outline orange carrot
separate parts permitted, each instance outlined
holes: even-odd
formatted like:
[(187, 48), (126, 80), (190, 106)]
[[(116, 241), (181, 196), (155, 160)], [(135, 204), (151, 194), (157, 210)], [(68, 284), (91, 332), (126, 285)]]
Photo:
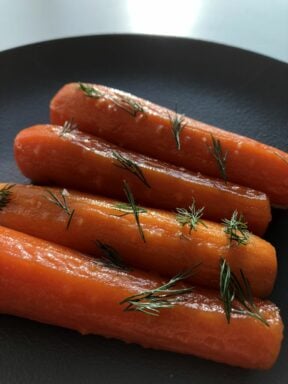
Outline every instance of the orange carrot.
[[(19, 132), (15, 140), (14, 150), (16, 161), (23, 174), (34, 181), (42, 184), (52, 182), (60, 185), (115, 198), (123, 199), (124, 195), (122, 185), (123, 179), (127, 180), (138, 202), (145, 205), (164, 209), (189, 208), (194, 198), (199, 208), (205, 207), (203, 217), (215, 221), (220, 221), (224, 218), (230, 218), (235, 209), (244, 216), (250, 230), (259, 235), (263, 235), (271, 218), (270, 205), (265, 194), (218, 180), (204, 177), (199, 174), (195, 174), (158, 161), (120, 148), (88, 134), (75, 130), (68, 132), (63, 131), (63, 127), (47, 125), (37, 125)], [(123, 160), (133, 161), (132, 172), (124, 168)]]
[[(151, 270), (170, 277), (183, 270), (191, 268), (196, 264), (201, 263), (197, 274), (191, 277), (191, 281), (196, 284), (214, 288), (219, 288), (219, 263), (222, 257), (228, 260), (233, 272), (240, 278), (239, 271), (243, 270), (251, 285), (252, 291), (255, 296), (262, 297), (269, 295), (273, 287), (277, 270), (276, 256), (274, 247), (263, 239), (251, 234), (246, 245), (238, 245), (234, 241), (230, 246), (229, 237), (224, 232), (222, 225), (207, 221), (197, 224), (195, 230), (191, 230), (186, 224), (183, 228), (176, 220), (176, 214), (158, 210), (148, 209), (144, 212), (139, 213), (140, 226), (138, 227), (134, 216), (116, 208), (116, 201), (71, 191), (62, 196), (59, 189), (49, 188), (50, 195), (46, 188), (29, 185), (16, 185), (10, 189), (10, 200), (0, 213), (0, 225), (64, 245), (82, 252), (101, 257), (102, 252), (96, 241), (111, 246), (120, 254), (126, 263), (140, 269)], [(55, 196), (63, 205), (66, 201), (66, 210), (56, 205)], [(143, 230), (144, 241), (140, 230)], [(0, 184), (0, 189), (6, 187)]]
[(205, 124), (184, 116), (180, 116), (169, 110), (133, 96), (124, 92), (98, 85), (93, 88), (89, 85), (83, 85), (81, 90), (79, 84), (73, 83), (65, 86), (58, 92), (51, 102), (50, 107), (51, 123), (62, 125), (65, 121), (73, 118), (81, 130), (88, 132), (128, 149), (195, 171), (214, 177), (227, 176), (228, 180), (234, 183), (247, 186), (266, 193), (270, 197), (272, 204), (283, 207), (288, 207), (288, 154), (272, 147), (233, 133)]
[(268, 369), (273, 365), (279, 353), (282, 338), (283, 326), (277, 307), (268, 301), (256, 301), (262, 316), (266, 318), (268, 326), (246, 315), (233, 315), (229, 325), (226, 321), (222, 305), (217, 292), (195, 289), (173, 307), (168, 309), (162, 309), (158, 317), (138, 312), (124, 312), (120, 301), (132, 295), (138, 294), (145, 290), (151, 290), (163, 284), (162, 280), (139, 271), (125, 272), (109, 268), (97, 263), (92, 259), (77, 252), (0, 226), (0, 312), (77, 330), (83, 334), (91, 333), (120, 339), (130, 343), (137, 343), (150, 348), (163, 349), (197, 356), (245, 368)]

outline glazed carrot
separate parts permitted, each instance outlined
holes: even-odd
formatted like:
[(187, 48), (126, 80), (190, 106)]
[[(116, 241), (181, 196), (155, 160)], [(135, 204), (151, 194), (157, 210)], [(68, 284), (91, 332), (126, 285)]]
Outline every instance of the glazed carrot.
[[(67, 120), (73, 118), (81, 130), (94, 134), (104, 139), (126, 148), (194, 171), (198, 171), (212, 177), (219, 177), (227, 175), (227, 179), (234, 183), (247, 186), (266, 193), (270, 198), (273, 205), (288, 207), (288, 154), (270, 146), (262, 144), (256, 141), (197, 121), (187, 117), (182, 117), (169, 110), (146, 101), (124, 92), (98, 85), (91, 92), (91, 87), (85, 92), (79, 88), (79, 84), (73, 83), (64, 86), (53, 98), (50, 105), (51, 123), (62, 125)], [(227, 151), (227, 158), (223, 168), (223, 162)]]
[(228, 364), (246, 368), (267, 369), (273, 365), (279, 353), (282, 337), (283, 327), (277, 306), (267, 301), (256, 301), (262, 316), (266, 318), (269, 326), (248, 316), (240, 315), (233, 315), (230, 324), (227, 323), (217, 292), (197, 289), (185, 295), (185, 300), (176, 304), (173, 308), (163, 309), (157, 317), (138, 312), (123, 312), (124, 306), (119, 304), (123, 299), (146, 290), (154, 289), (163, 284), (163, 280), (138, 271), (125, 272), (109, 268), (97, 263), (92, 259), (75, 251), (0, 226), (0, 312), (28, 318), (33, 320), (74, 329), (84, 334), (92, 333), (140, 344), (146, 347), (169, 350), (181, 353), (190, 354)]
[[(273, 287), (277, 269), (277, 263), (274, 247), (263, 239), (251, 234), (246, 245), (238, 245), (234, 242), (230, 245), (228, 235), (224, 233), (223, 225), (205, 221), (198, 223), (196, 230), (191, 230), (187, 225), (183, 227), (176, 221), (176, 214), (158, 210), (148, 209), (144, 212), (139, 213), (140, 226), (138, 227), (133, 213), (128, 214), (115, 206), (117, 201), (73, 191), (66, 192), (65, 203), (61, 194), (61, 189), (49, 188), (50, 194), (46, 188), (29, 185), (16, 185), (11, 188), (10, 200), (0, 212), (0, 225), (8, 227), (35, 236), (96, 256), (102, 256), (102, 251), (96, 241), (111, 246), (120, 254), (126, 263), (140, 269), (151, 270), (170, 277), (183, 270), (191, 268), (196, 264), (201, 263), (197, 274), (191, 277), (191, 281), (195, 284), (214, 288), (219, 288), (219, 263), (222, 257), (228, 261), (233, 271), (238, 275), (241, 268), (251, 284), (252, 291), (255, 296), (262, 297), (269, 295)], [(62, 208), (56, 205), (56, 197), (67, 209)], [(6, 186), (0, 183), (0, 190)]]
[[(271, 218), (270, 205), (265, 194), (243, 187), (238, 186), (215, 179), (211, 179), (175, 167), (120, 148), (95, 137), (77, 130), (65, 133), (63, 127), (48, 125), (37, 125), (20, 132), (15, 139), (14, 150), (16, 161), (23, 174), (34, 181), (43, 184), (51, 182), (64, 186), (115, 198), (123, 199), (124, 195), (122, 185), (123, 179), (127, 180), (138, 202), (145, 205), (165, 209), (188, 208), (194, 198), (199, 208), (205, 207), (203, 217), (215, 221), (220, 221), (224, 218), (230, 218), (235, 209), (243, 214), (250, 230), (255, 234), (263, 235)], [(132, 161), (132, 172), (123, 167), (129, 167), (126, 160)]]

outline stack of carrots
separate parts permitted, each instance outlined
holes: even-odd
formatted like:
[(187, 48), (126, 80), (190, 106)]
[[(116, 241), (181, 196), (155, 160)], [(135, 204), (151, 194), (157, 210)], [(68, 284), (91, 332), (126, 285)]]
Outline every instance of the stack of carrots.
[(279, 353), (283, 334), (283, 324), (277, 307), (265, 298), (272, 292), (277, 272), (277, 261), (274, 247), (262, 238), (271, 219), (271, 205), (288, 208), (288, 154), (250, 139), (204, 124), (126, 93), (98, 85), (73, 83), (64, 86), (53, 98), (50, 105), (51, 124), (34, 126), (23, 130), (16, 136), (14, 146), (15, 158), (22, 173), (33, 181), (33, 185), (0, 184), (0, 311), (77, 330), (84, 334), (92, 333), (140, 344), (144, 346), (190, 354), (245, 368), (268, 369), (274, 364)]

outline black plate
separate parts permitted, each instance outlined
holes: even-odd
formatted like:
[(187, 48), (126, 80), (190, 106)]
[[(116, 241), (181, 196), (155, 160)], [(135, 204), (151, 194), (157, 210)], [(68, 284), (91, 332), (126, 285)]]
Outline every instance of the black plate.
[[(55, 91), (66, 82), (82, 80), (101, 83), (126, 90), (171, 108), (178, 106), (178, 111), (229, 130), (250, 136), (287, 151), (288, 135), (288, 110), (287, 106), (288, 72), (286, 64), (265, 57), (241, 50), (211, 43), (176, 38), (116, 35), (66, 39), (32, 45), (0, 53), (0, 180), (10, 182), (21, 182), (25, 180), (20, 174), (13, 159), (13, 138), (20, 129), (33, 124), (48, 121), (48, 103)], [(228, 383), (288, 383), (287, 357), (288, 353), (287, 338), (284, 343), (280, 357), (273, 369), (267, 372), (246, 371), (192, 357), (165, 352), (149, 350), (96, 336), (81, 336), (75, 332), (9, 316), (1, 315), (0, 320), (0, 384), (27, 383), (147, 383)], [(280, 306), (284, 321), (287, 325), (288, 279), (287, 231), (288, 217), (287, 212), (276, 210), (266, 238), (277, 247), (279, 262), (279, 273), (272, 299)]]

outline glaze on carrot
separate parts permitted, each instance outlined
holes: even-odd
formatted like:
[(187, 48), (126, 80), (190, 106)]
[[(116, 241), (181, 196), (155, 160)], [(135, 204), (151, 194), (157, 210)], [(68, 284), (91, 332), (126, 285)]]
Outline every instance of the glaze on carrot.
[[(204, 174), (213, 177), (222, 177), (220, 166), (213, 154), (213, 138), (219, 141), (224, 157), (227, 151), (227, 156), (225, 170), (228, 180), (237, 184), (247, 186), (266, 193), (274, 205), (288, 208), (288, 154), (280, 150), (253, 140), (200, 122), (187, 117), (176, 116), (175, 112), (146, 101), (124, 92), (95, 84), (95, 92), (100, 92), (98, 98), (87, 96), (76, 82), (64, 86), (53, 98), (50, 105), (51, 123), (61, 125), (67, 120), (73, 118), (81, 130), (88, 132), (128, 149)], [(178, 144), (175, 138), (175, 131), (179, 133)]]
[[(124, 197), (122, 185), (124, 178), (129, 183), (138, 202), (148, 206), (172, 210), (179, 208), (188, 208), (194, 199), (199, 208), (204, 207), (204, 218), (219, 222), (224, 218), (230, 218), (235, 209), (243, 214), (250, 230), (255, 234), (263, 235), (271, 218), (270, 205), (265, 194), (243, 187), (202, 176), (167, 164), (151, 158), (128, 151), (90, 135), (77, 130), (65, 132), (62, 127), (49, 125), (37, 125), (20, 132), (15, 139), (14, 148), (15, 157), (18, 165), (23, 174), (37, 183), (54, 183), (75, 189), (120, 199)], [(124, 168), (122, 162), (117, 160), (117, 156), (123, 159), (127, 159), (137, 166), (136, 174)]]
[[(182, 227), (176, 220), (176, 214), (158, 210), (146, 209), (146, 213), (139, 213), (140, 224), (145, 238), (144, 242), (133, 214), (126, 214), (115, 207), (117, 201), (73, 191), (66, 192), (66, 201), (68, 210), (73, 213), (72, 221), (66, 211), (55, 204), (46, 188), (29, 185), (15, 185), (11, 190), (10, 202), (0, 212), (0, 225), (6, 226), (19, 231), (64, 245), (82, 252), (101, 257), (102, 252), (97, 245), (97, 241), (113, 247), (121, 256), (126, 263), (137, 268), (155, 272), (170, 277), (199, 263), (198, 273), (191, 277), (191, 281), (195, 284), (214, 288), (219, 288), (219, 263), (222, 258), (226, 258), (233, 272), (240, 278), (239, 271), (243, 270), (251, 285), (253, 294), (258, 297), (264, 297), (270, 294), (274, 284), (277, 270), (277, 261), (274, 247), (263, 239), (251, 234), (246, 245), (230, 244), (228, 235), (224, 233), (224, 226), (207, 220), (197, 224), (197, 228), (189, 233), (190, 229), (186, 226)], [(61, 189), (48, 188), (62, 202)], [(0, 183), (0, 189), (6, 185)], [(70, 220), (69, 229), (67, 224)]]
[(256, 301), (261, 313), (269, 323), (269, 327), (250, 317), (233, 315), (230, 324), (227, 323), (221, 303), (216, 292), (200, 289), (196, 289), (185, 295), (185, 300), (168, 309), (163, 309), (157, 318), (138, 312), (124, 312), (120, 302), (127, 297), (163, 284), (163, 280), (138, 271), (127, 273), (96, 264), (94, 260), (78, 252), (0, 226), (0, 312), (23, 317), (41, 322), (74, 329), (83, 334), (95, 334), (119, 339), (129, 343), (135, 343), (147, 347), (189, 354), (245, 368), (268, 369), (273, 365), (279, 353), (282, 337), (283, 327), (278, 308), (269, 301)]

